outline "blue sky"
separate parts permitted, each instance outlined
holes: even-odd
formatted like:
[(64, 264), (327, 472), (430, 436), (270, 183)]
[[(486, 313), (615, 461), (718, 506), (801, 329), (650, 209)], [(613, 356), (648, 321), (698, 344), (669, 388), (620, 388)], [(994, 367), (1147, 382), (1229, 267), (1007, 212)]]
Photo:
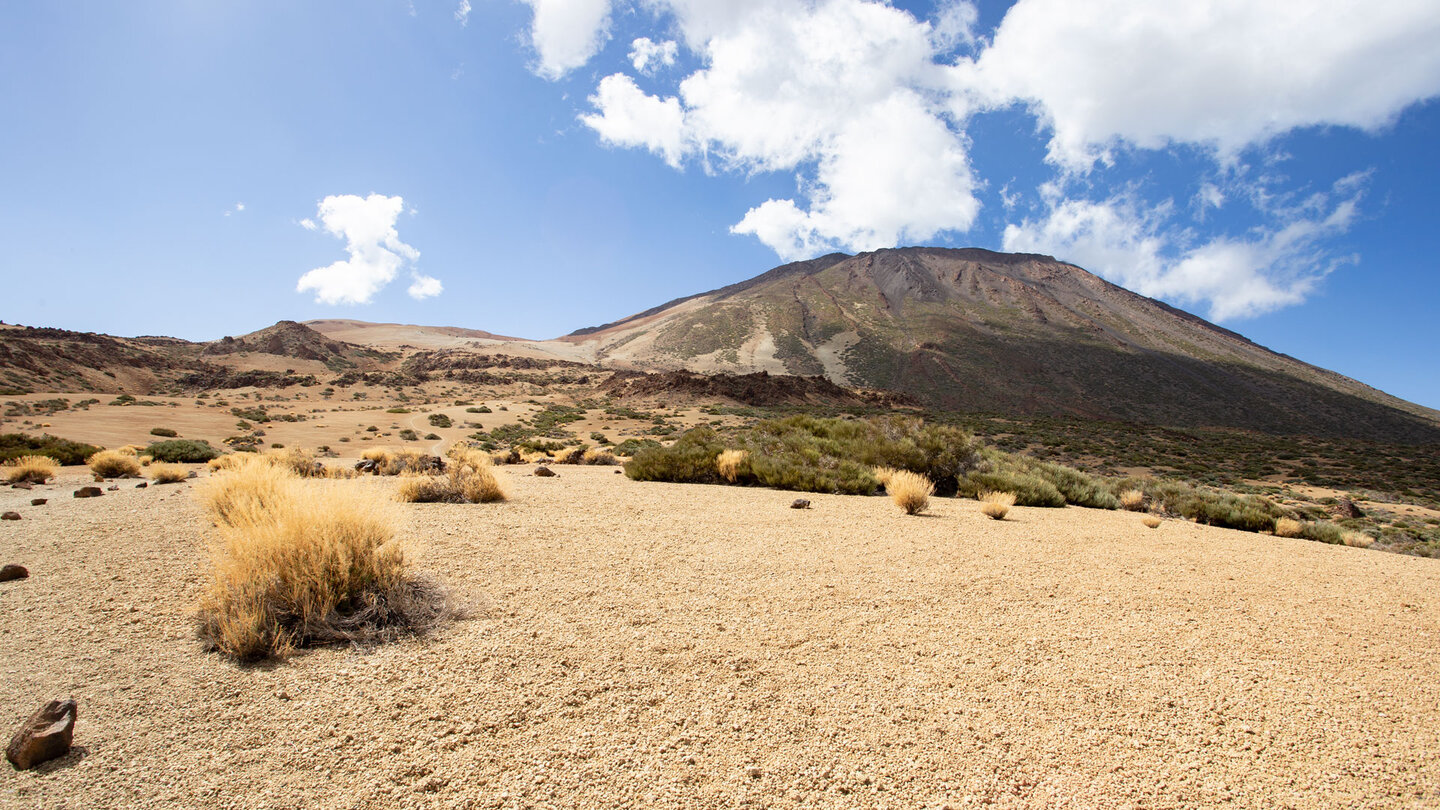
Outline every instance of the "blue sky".
[(906, 243), (1046, 252), (1213, 320), (1262, 344), (1431, 407), (1440, 407), (1437, 336), (1440, 158), (1440, 7), (1431, 2), (1200, 1), (1177, 6), (1140, 0), (878, 3), (871, 0), (492, 0), (205, 3), (203, 2), (8, 3), (0, 11), (0, 227), (5, 321), (120, 334), (168, 334), (198, 340), (251, 331), (280, 319), (331, 317), (463, 326), (538, 339), (555, 336), (755, 275), (788, 259)]

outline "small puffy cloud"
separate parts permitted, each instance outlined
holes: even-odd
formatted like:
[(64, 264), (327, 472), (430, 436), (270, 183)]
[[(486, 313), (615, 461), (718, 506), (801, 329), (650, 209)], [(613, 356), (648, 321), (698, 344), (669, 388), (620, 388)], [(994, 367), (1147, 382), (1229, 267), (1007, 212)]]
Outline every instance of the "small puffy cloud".
[(308, 230), (314, 231), (319, 227), (311, 218), (305, 218), (299, 221), (299, 225)]
[(245, 206), (243, 202), (236, 202), (233, 208), (225, 210), (222, 215), (228, 217), (235, 213), (239, 213), (245, 211)]
[(460, 1), (454, 13), (454, 18), (463, 27), (468, 26), (468, 19), (472, 9), (470, 0), (460, 0)]
[(671, 39), (656, 43), (647, 37), (641, 37), (633, 40), (629, 58), (635, 70), (643, 74), (652, 73), (659, 68), (673, 66), (678, 56), (678, 44)]
[(1404, 106), (1440, 94), (1440, 5), (1424, 0), (1382, 0), (1317, 4), (1306, 0), (1198, 0), (1180, 4), (1133, 0), (1099, 0), (1085, 4), (1062, 0), (1019, 0), (1007, 13), (988, 47), (975, 60), (958, 63), (954, 75), (957, 91), (994, 107), (1027, 102), (1050, 130), (1049, 161), (1070, 171), (1085, 171), (1123, 145), (1155, 150), (1175, 143), (1202, 144), (1227, 159), (1244, 148), (1301, 126), (1340, 125), (1372, 130), (1385, 126)]
[(645, 148), (663, 157), (670, 166), (679, 168), (685, 149), (684, 113), (678, 100), (673, 97), (663, 99), (645, 94), (630, 77), (620, 74), (613, 74), (602, 79), (595, 94), (588, 100), (600, 113), (581, 116), (582, 122), (596, 131), (604, 142), (616, 146)]
[[(1127, 191), (1102, 201), (1060, 198), (1054, 185), (1042, 191), (1049, 209), (1042, 218), (1009, 225), (1004, 232), (1005, 251), (1045, 253), (1076, 264), (1122, 286), (1145, 295), (1190, 304), (1208, 304), (1210, 318), (1219, 321), (1250, 317), (1301, 302), (1333, 268), (1355, 259), (1350, 256), (1334, 256), (1324, 248), (1324, 240), (1346, 232), (1357, 216), (1360, 191), (1341, 184), (1329, 194), (1313, 195), (1295, 208), (1277, 210), (1280, 221), (1271, 226), (1254, 229), (1242, 237), (1219, 236), (1197, 245), (1187, 230), (1168, 227), (1173, 205), (1148, 206)], [(1336, 202), (1334, 196), (1346, 193), (1353, 195)]]
[(443, 291), (443, 285), (437, 278), (416, 272), (412, 274), (412, 283), (407, 291), (410, 296), (418, 301), (437, 296)]
[(582, 66), (598, 53), (610, 36), (610, 0), (524, 0), (533, 10), (530, 40), (538, 58), (535, 70), (538, 75), (549, 80), (558, 80), (569, 72)]
[[(391, 282), (402, 268), (419, 260), (419, 251), (400, 240), (395, 224), (404, 207), (403, 197), (372, 194), (364, 198), (354, 195), (335, 195), (326, 197), (319, 203), (317, 213), (319, 224), (327, 233), (344, 240), (348, 259), (308, 271), (298, 281), (297, 292), (314, 291), (318, 304), (368, 304), (377, 292)], [(440, 282), (417, 273), (410, 293), (418, 299), (440, 293)], [(300, 223), (308, 230), (317, 230), (316, 222), (308, 219)]]

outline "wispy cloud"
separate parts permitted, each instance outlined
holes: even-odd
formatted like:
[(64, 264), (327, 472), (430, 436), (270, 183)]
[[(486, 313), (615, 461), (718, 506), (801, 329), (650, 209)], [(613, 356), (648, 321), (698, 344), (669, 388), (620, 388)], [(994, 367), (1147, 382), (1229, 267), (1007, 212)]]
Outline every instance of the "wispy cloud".
[(460, 0), (460, 1), (454, 13), (454, 17), (462, 27), (468, 26), (468, 19), (472, 9), (470, 0)]

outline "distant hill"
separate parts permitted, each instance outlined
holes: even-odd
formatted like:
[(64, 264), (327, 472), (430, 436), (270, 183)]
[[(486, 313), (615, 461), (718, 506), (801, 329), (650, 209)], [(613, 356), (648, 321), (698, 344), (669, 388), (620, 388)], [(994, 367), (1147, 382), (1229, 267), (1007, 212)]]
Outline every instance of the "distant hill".
[(605, 365), (712, 372), (822, 375), (841, 385), (899, 391), (931, 407), (1000, 413), (1065, 415), (1176, 426), (1219, 426), (1263, 431), (1406, 441), (1440, 439), (1440, 413), (1400, 400), (1356, 381), (1272, 351), (1191, 314), (1120, 288), (1078, 267), (1043, 256), (970, 249), (906, 248), (851, 255), (837, 254), (782, 266), (744, 282), (663, 305), (617, 322), (578, 331), (561, 339), (587, 348)]
[(294, 321), (283, 320), (270, 327), (237, 337), (227, 336), (204, 345), (201, 354), (208, 356), (254, 352), (298, 359), (318, 361), (329, 364), (352, 365), (359, 360), (381, 357), (383, 354), (372, 349), (332, 339), (309, 327)]

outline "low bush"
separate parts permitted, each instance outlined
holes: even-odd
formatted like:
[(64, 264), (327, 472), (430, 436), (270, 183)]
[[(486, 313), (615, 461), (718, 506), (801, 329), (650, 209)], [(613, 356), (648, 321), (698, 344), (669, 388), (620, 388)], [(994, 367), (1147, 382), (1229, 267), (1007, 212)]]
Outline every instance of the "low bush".
[(977, 497), (982, 491), (1004, 491), (1016, 494), (1018, 505), (1058, 507), (1070, 504), (1092, 508), (1115, 509), (1121, 505), (1107, 481), (1066, 466), (993, 450), (985, 450), (974, 470), (966, 474), (958, 483), (958, 493)]
[(51, 436), (47, 434), (38, 437), (17, 433), (0, 435), (0, 461), (7, 461), (27, 456), (38, 455), (50, 457), (63, 466), (84, 464), (88, 458), (100, 451), (100, 447)]
[(737, 483), (741, 478), (749, 475), (749, 451), (743, 450), (728, 449), (721, 452), (716, 459), (716, 466), (718, 474), (728, 483)]
[(583, 446), (576, 446), (558, 450), (551, 455), (555, 464), (570, 464), (577, 465), (583, 463), (584, 455), (587, 448)]
[(185, 468), (177, 464), (161, 463), (155, 463), (149, 467), (149, 478), (157, 484), (179, 483), (186, 480), (189, 473)]
[(1152, 503), (1157, 505), (1158, 511), (1179, 516), (1203, 524), (1255, 532), (1273, 530), (1277, 519), (1285, 516), (1284, 512), (1265, 498), (1252, 495), (1244, 496), (1204, 489), (1178, 482), (1162, 482), (1156, 484), (1149, 493)]
[(182, 439), (173, 439), (152, 444), (144, 451), (157, 461), (175, 463), (206, 463), (221, 453), (204, 440)]
[(633, 457), (643, 450), (661, 447), (661, 443), (652, 439), (640, 439), (630, 438), (621, 442), (613, 448), (613, 452), (619, 456)]
[(1302, 536), (1304, 529), (1304, 524), (1300, 521), (1286, 517), (1282, 517), (1275, 522), (1274, 535), (1286, 538), (1297, 538)]
[(1345, 531), (1343, 535), (1343, 543), (1347, 546), (1362, 548), (1369, 548), (1375, 541), (1374, 537), (1366, 533), (1358, 531)]
[(428, 414), (428, 422), (432, 427), (441, 428), (447, 428), (452, 427), (453, 423), (452, 419), (447, 415), (442, 413)]
[(406, 428), (399, 431), (399, 439), (406, 441), (415, 441), (419, 440), (419, 435), (415, 430)]
[(58, 465), (56, 461), (48, 456), (38, 455), (29, 455), (6, 461), (2, 468), (5, 482), (11, 484), (22, 483), (43, 484), (58, 473)]
[(1345, 529), (1329, 521), (1317, 521), (1304, 524), (1300, 536), (1308, 540), (1330, 544), (1344, 544)]
[(442, 475), (426, 475), (410, 473), (401, 476), (398, 494), (402, 501), (420, 503), (486, 503), (504, 501), (508, 496), (494, 468), (488, 464), (455, 463)]
[(985, 492), (980, 494), (981, 506), (982, 513), (995, 520), (1003, 520), (1016, 502), (1015, 494), (1008, 492)]
[(1142, 518), (1142, 524), (1149, 528), (1153, 529), (1157, 528), (1161, 525), (1162, 521), (1160, 518), (1152, 515), (1147, 515)]
[(1015, 494), (1017, 505), (1036, 507), (1062, 507), (1066, 504), (1065, 498), (1053, 484), (1035, 475), (1011, 470), (987, 472), (971, 471), (960, 482), (960, 493), (977, 497), (983, 491), (1001, 491)]
[(87, 463), (93, 473), (103, 478), (114, 478), (128, 475), (133, 476), (140, 476), (141, 467), (135, 455), (126, 455), (116, 450), (103, 450), (91, 456)]
[(275, 465), (249, 463), (231, 474), (213, 479), (205, 498), (219, 521), (221, 541), (214, 551), (212, 579), (202, 598), (199, 629), (211, 648), (243, 661), (286, 654), (293, 648), (317, 643), (371, 641), (428, 628), (445, 616), (449, 606), (441, 591), (409, 575), (406, 549), (395, 538), (396, 519), (386, 504), (364, 493), (323, 483), (304, 483)]
[(1130, 511), (1144, 511), (1145, 495), (1143, 491), (1136, 489), (1128, 489), (1121, 492), (1118, 497), (1120, 505), (1124, 509)]
[(594, 465), (613, 466), (621, 463), (614, 453), (602, 448), (590, 448), (585, 451), (583, 458), (583, 463), (589, 465)]
[(179, 436), (178, 432), (172, 429), (160, 427), (150, 429), (150, 434), (156, 436), (173, 438)]
[(886, 488), (892, 499), (907, 515), (919, 514), (928, 508), (929, 498), (935, 490), (932, 482), (925, 476), (905, 470), (897, 470), (891, 477)]

